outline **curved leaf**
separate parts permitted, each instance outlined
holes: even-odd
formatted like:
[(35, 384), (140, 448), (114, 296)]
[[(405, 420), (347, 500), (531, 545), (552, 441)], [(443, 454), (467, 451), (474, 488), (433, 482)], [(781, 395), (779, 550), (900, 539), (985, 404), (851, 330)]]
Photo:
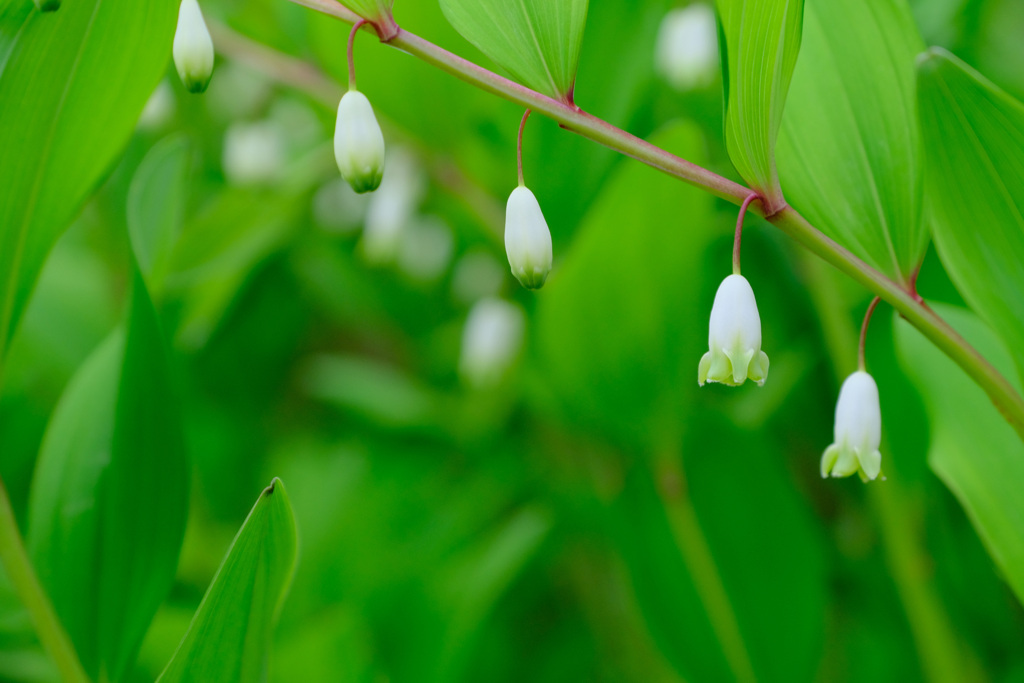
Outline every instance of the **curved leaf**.
[(0, 363), (47, 254), (128, 139), (142, 109), (160, 77), (169, 58), (177, 11), (175, 0), (83, 0), (66, 3), (57, 13), (19, 12), (32, 4), (29, 0), (10, 0), (0, 12), (0, 141), (4, 162), (0, 166)]
[(184, 638), (158, 681), (165, 683), (180, 681), (216, 681), (220, 683), (254, 683), (265, 680), (272, 633), (293, 576), (297, 559), (297, 535), (292, 507), (281, 481), (275, 478), (262, 493), (237, 535), (201, 603)]
[(457, 31), (522, 84), (562, 101), (571, 102), (588, 8), (589, 0), (440, 0), (443, 12)]
[(153, 616), (172, 585), (187, 518), (188, 468), (184, 436), (157, 317), (140, 276), (136, 271), (126, 333), (117, 332), (92, 355), (68, 387), (47, 430), (31, 491), (28, 543), (36, 567), (88, 671), (95, 677), (102, 670), (110, 680), (118, 681), (130, 665)]
[(788, 91), (800, 48), (804, 6), (803, 0), (716, 0), (726, 47), (725, 58), (727, 97), (725, 130), (728, 153), (740, 176), (767, 199), (769, 213), (783, 208), (785, 201), (780, 188), (775, 158), (776, 141), (782, 121)]
[(922, 167), (914, 88), (914, 58), (924, 47), (905, 0), (807, 0), (803, 42), (790, 91), (778, 148), (778, 165), (788, 200), (824, 232), (881, 271), (904, 282), (910, 282), (926, 251), (928, 235), (922, 216)]
[(939, 256), (964, 299), (998, 332), (1014, 355), (1019, 372), (1024, 372), (1024, 261), (1024, 106), (951, 54), (935, 48), (924, 56), (918, 65), (918, 95), (926, 159), (927, 200)]
[[(896, 325), (897, 348), (904, 368), (914, 379), (929, 410), (932, 434), (929, 464), (959, 500), (990, 554), (1020, 601), (1024, 603), (1024, 500), (1020, 486), (1024, 479), (1024, 445), (981, 389), (954, 363), (905, 320), (898, 319)], [(963, 309), (939, 305), (935, 309), (1008, 378), (1013, 378), (1013, 362), (1006, 348), (986, 325), (973, 314)], [(1020, 382), (1012, 381), (1017, 390), (1021, 390)]]

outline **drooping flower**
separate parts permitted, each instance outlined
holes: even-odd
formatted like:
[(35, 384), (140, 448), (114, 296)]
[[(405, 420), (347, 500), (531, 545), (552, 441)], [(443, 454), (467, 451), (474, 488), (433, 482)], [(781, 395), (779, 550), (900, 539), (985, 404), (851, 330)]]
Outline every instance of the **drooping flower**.
[(677, 91), (687, 91), (710, 84), (719, 70), (719, 54), (717, 42), (717, 30), (714, 12), (707, 4), (697, 3), (684, 8), (671, 10), (662, 21), (656, 45), (656, 67), (661, 76)]
[(847, 477), (857, 472), (865, 483), (878, 477), (881, 466), (881, 455), (879, 450), (881, 439), (881, 414), (877, 384), (871, 375), (863, 371), (857, 371), (850, 375), (842, 385), (836, 408), (834, 432), (834, 443), (825, 450), (821, 462), (821, 477)]
[(206, 90), (211, 79), (214, 65), (214, 46), (199, 6), (197, 0), (182, 0), (180, 6), (177, 27), (174, 38), (172, 53), (176, 68), (183, 83), (188, 91), (194, 93), (201, 93)]
[(724, 280), (717, 291), (711, 313), (709, 331), (709, 352), (702, 357), (699, 366), (698, 380), (701, 387), (707, 382), (716, 382), (734, 386), (742, 385), (748, 378), (763, 386), (768, 374), (769, 366), (768, 356), (760, 349), (762, 340), (760, 319), (753, 291), (748, 281), (742, 275), (732, 274)]
[(343, 177), (350, 185), (354, 191), (360, 194), (375, 191), (380, 185), (383, 177), (385, 154), (385, 144), (382, 132), (369, 101), (362, 93), (356, 90), (350, 90), (342, 97), (338, 108), (334, 144), (336, 162)]
[(542, 211), (534, 194), (526, 186), (520, 185), (511, 193), (507, 205), (505, 231), (505, 239), (506, 251), (512, 272), (522, 285), (529, 289), (538, 289), (543, 286), (552, 267), (553, 259), (552, 237)]

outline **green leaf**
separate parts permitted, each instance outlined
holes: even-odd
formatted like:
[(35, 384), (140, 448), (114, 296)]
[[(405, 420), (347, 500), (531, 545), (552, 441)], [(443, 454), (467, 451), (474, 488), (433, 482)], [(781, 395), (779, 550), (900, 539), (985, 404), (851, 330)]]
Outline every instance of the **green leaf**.
[(174, 247), (181, 233), (191, 148), (183, 136), (171, 136), (154, 146), (144, 159), (136, 172), (129, 190), (127, 212), (127, 223), (136, 260), (154, 296), (158, 296), (169, 266)]
[(742, 178), (766, 198), (768, 211), (775, 212), (786, 204), (779, 183), (775, 157), (775, 149), (788, 91), (800, 48), (804, 6), (803, 0), (716, 0), (726, 47), (725, 65), (727, 93), (725, 130), (728, 154)]
[[(1021, 483), (1024, 479), (1024, 445), (981, 389), (960, 368), (906, 321), (899, 319), (896, 324), (897, 347), (904, 369), (914, 379), (929, 410), (932, 434), (929, 462), (932, 469), (960, 501), (991, 556), (1020, 601), (1024, 601), (1024, 498), (1021, 494)], [(1008, 378), (1013, 379), (1013, 362), (1006, 347), (980, 319), (966, 310), (937, 304), (935, 310)], [(1020, 382), (1012, 381), (1017, 390), (1021, 390)]]
[(23, 12), (30, 0), (11, 0), (0, 13), (0, 109), (0, 149), (5, 157), (0, 169), (0, 363), (47, 254), (128, 140), (143, 106), (162, 74), (170, 54), (178, 4), (172, 0), (84, 0), (66, 3), (57, 13)]
[(1013, 353), (1019, 372), (1024, 372), (1024, 297), (1019, 294), (1024, 291), (1024, 106), (952, 55), (938, 48), (930, 50), (918, 63), (918, 94), (923, 138), (926, 151), (926, 196), (939, 256), (964, 299), (1002, 338)]
[[(678, 415), (684, 412), (685, 388), (696, 392), (697, 364), (706, 347), (707, 302), (699, 298), (705, 248), (712, 238), (712, 197), (642, 165), (625, 162), (608, 181), (579, 230), (570, 253), (553, 275), (539, 303), (537, 315), (537, 347), (544, 371), (570, 413), (587, 425), (626, 442), (652, 447), (678, 425)], [(702, 136), (693, 124), (674, 125), (651, 138), (655, 144), (698, 163), (705, 153)], [(685, 206), (685, 217), (681, 222), (676, 212)]]
[(275, 478), (263, 492), (238, 533), (199, 607), (185, 636), (158, 681), (164, 683), (183, 681), (217, 681), (221, 683), (253, 683), (265, 680), (273, 630), (288, 590), (297, 562), (297, 534), (292, 508), (282, 482)]
[(612, 532), (628, 568), (636, 599), (653, 639), (684, 680), (693, 681), (812, 681), (821, 659), (825, 624), (826, 584), (822, 558), (827, 556), (811, 513), (795, 491), (781, 455), (761, 437), (743, 436), (721, 418), (706, 416), (694, 428), (683, 459), (685, 472), (677, 472), (675, 467), (634, 467), (609, 512)]
[(444, 14), (457, 31), (522, 84), (564, 102), (571, 103), (588, 9), (589, 0), (440, 0)]
[(924, 47), (905, 0), (807, 0), (802, 48), (789, 93), (778, 150), (778, 165), (788, 200), (824, 232), (883, 273), (909, 284), (926, 251), (928, 235), (922, 216), (922, 166), (914, 87), (914, 60)]
[(87, 361), (66, 390), (47, 429), (31, 491), (28, 542), (35, 566), (80, 654), (84, 666), (94, 677), (103, 671), (109, 680), (118, 681), (128, 668), (157, 609), (173, 583), (187, 516), (189, 472), (182, 426), (157, 317), (142, 280), (136, 270), (126, 331), (113, 334)]
[(339, 0), (341, 4), (354, 12), (361, 17), (372, 20), (382, 19), (391, 16), (394, 0)]

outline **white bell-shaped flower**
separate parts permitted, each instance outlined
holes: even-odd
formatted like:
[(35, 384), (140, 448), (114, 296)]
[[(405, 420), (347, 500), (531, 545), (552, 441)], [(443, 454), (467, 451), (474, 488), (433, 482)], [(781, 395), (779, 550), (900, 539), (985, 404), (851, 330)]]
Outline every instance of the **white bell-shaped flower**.
[(881, 466), (881, 455), (879, 449), (881, 441), (881, 414), (877, 384), (869, 373), (858, 371), (850, 375), (842, 385), (836, 409), (834, 432), (834, 443), (827, 448), (823, 455), (821, 463), (821, 473), (823, 477), (847, 477), (857, 472), (865, 483), (878, 477)]
[(357, 193), (361, 194), (374, 191), (380, 186), (383, 176), (385, 153), (385, 144), (382, 132), (369, 101), (360, 91), (351, 90), (342, 97), (338, 109), (334, 142), (335, 157), (339, 169), (343, 177)]
[(700, 360), (698, 382), (702, 386), (707, 382), (716, 382), (734, 386), (742, 385), (748, 378), (763, 386), (767, 377), (769, 366), (768, 356), (761, 350), (762, 339), (760, 319), (753, 291), (748, 281), (740, 275), (732, 274), (723, 281), (716, 294), (710, 318), (709, 351)]
[(507, 205), (505, 231), (506, 252), (512, 272), (522, 285), (529, 289), (538, 289), (543, 286), (552, 267), (553, 259), (553, 251), (551, 234), (539, 204), (534, 194), (524, 186), (520, 185), (511, 193)]
[(214, 46), (197, 0), (181, 0), (176, 32), (174, 37), (172, 53), (176, 68), (183, 83), (188, 91), (194, 93), (201, 93), (206, 90), (211, 79), (214, 65)]
[(687, 7), (670, 11), (662, 21), (656, 44), (656, 67), (661, 76), (677, 91), (686, 91), (708, 85), (713, 81), (720, 67), (715, 15), (711, 7), (701, 2)]
[(485, 298), (476, 303), (471, 310), (464, 329), (459, 364), (460, 374), (467, 383), (475, 388), (484, 388), (498, 383), (516, 359), (522, 346), (525, 324), (525, 317), (521, 308), (514, 304), (497, 298)]

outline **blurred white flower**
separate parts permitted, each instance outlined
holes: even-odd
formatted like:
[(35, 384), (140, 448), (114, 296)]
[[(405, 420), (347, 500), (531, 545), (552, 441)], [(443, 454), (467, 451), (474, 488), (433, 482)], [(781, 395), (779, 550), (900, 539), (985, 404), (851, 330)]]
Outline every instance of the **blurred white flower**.
[(660, 28), (656, 46), (656, 68), (660, 75), (676, 90), (686, 91), (711, 84), (719, 68), (716, 21), (712, 8), (702, 3), (697, 3), (684, 8), (671, 10), (665, 17)]
[(427, 283), (433, 282), (440, 278), (451, 261), (454, 244), (454, 239), (451, 228), (442, 220), (435, 216), (426, 216), (412, 223), (406, 231), (401, 242), (398, 255), (398, 265), (405, 274), (417, 281)]
[(176, 108), (176, 102), (172, 87), (167, 81), (162, 80), (147, 101), (136, 126), (141, 130), (154, 131), (164, 128), (174, 116)]
[(478, 250), (469, 252), (459, 260), (456, 265), (452, 283), (452, 287), (454, 298), (461, 303), (471, 304), (482, 298), (490, 296), (497, 296), (501, 289), (506, 272), (498, 260), (486, 251)]
[(217, 81), (205, 99), (205, 103), (210, 113), (222, 121), (232, 121), (237, 119), (254, 118), (264, 109), (273, 91), (272, 84), (264, 74), (243, 64), (227, 60), (219, 69)]
[(230, 183), (241, 186), (267, 184), (279, 179), (285, 160), (283, 133), (277, 123), (270, 121), (262, 121), (254, 123), (235, 123), (230, 126), (225, 135), (223, 155), (223, 166), (226, 177)]
[(538, 289), (543, 286), (552, 267), (553, 257), (551, 234), (536, 197), (529, 189), (521, 185), (512, 192), (507, 203), (505, 233), (506, 252), (512, 272), (522, 285), (529, 289)]
[(384, 170), (385, 154), (385, 145), (384, 138), (369, 101), (362, 93), (351, 89), (342, 97), (338, 108), (334, 144), (336, 162), (343, 177), (357, 193), (372, 192), (380, 186)]
[(881, 413), (877, 384), (871, 375), (863, 371), (857, 371), (850, 375), (842, 385), (836, 408), (834, 431), (834, 443), (827, 448), (822, 457), (821, 466), (822, 477), (845, 477), (857, 472), (865, 483), (878, 477), (881, 467), (881, 455), (879, 450), (881, 441)]
[(176, 68), (183, 83), (188, 91), (194, 93), (201, 93), (206, 90), (211, 79), (214, 65), (214, 46), (199, 6), (197, 0), (181, 0), (177, 25), (173, 43), (172, 53)]
[(516, 359), (522, 346), (525, 325), (525, 317), (521, 309), (515, 304), (497, 298), (489, 298), (479, 301), (471, 310), (464, 329), (459, 367), (460, 375), (473, 388), (483, 388), (497, 384)]
[(363, 254), (368, 263), (378, 265), (394, 262), (398, 255), (403, 232), (416, 212), (426, 186), (419, 165), (413, 156), (403, 149), (397, 149), (388, 155), (387, 163), (388, 171), (379, 188), (372, 196), (368, 208), (362, 246)]
[(348, 234), (356, 231), (364, 222), (370, 201), (370, 196), (356, 194), (342, 178), (334, 178), (320, 187), (313, 197), (313, 216), (316, 223), (327, 230), (340, 234)]
[(718, 288), (711, 313), (709, 329), (709, 351), (700, 360), (698, 381), (701, 386), (707, 381), (736, 386), (743, 384), (748, 378), (763, 386), (767, 377), (769, 366), (768, 356), (761, 350), (761, 324), (754, 294), (748, 281), (741, 275), (734, 274), (727, 277)]

